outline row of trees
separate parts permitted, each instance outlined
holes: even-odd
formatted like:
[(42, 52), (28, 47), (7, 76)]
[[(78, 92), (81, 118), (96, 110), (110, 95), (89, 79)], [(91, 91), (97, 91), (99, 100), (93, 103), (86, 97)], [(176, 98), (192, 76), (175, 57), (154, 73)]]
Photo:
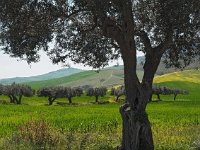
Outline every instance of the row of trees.
[(157, 95), (158, 100), (161, 100), (160, 95), (174, 95), (174, 101), (175, 101), (178, 94), (182, 94), (184, 95), (189, 94), (189, 92), (185, 90), (181, 89), (174, 88), (170, 88), (165, 86), (155, 86), (154, 84), (153, 88), (152, 93), (153, 94)]
[[(49, 105), (52, 105), (54, 101), (58, 98), (67, 98), (69, 102), (69, 104), (72, 104), (72, 98), (74, 97), (81, 96), (83, 93), (83, 89), (79, 87), (72, 88), (70, 87), (56, 86), (58, 87), (46, 87), (40, 88), (37, 92), (37, 96), (42, 97), (47, 97), (49, 102)], [(31, 87), (27, 85), (17, 84), (14, 83), (10, 85), (0, 85), (0, 95), (5, 95), (9, 97), (10, 99), (10, 103), (21, 104), (22, 98), (23, 96), (28, 97), (32, 97), (35, 93), (35, 92)], [(158, 100), (161, 100), (160, 95), (174, 95), (174, 100), (176, 100), (178, 94), (182, 94), (184, 95), (189, 94), (189, 92), (185, 90), (175, 88), (171, 88), (164, 86), (160, 86), (154, 85), (152, 89), (152, 94), (157, 95)], [(97, 88), (91, 88), (87, 89), (86, 94), (88, 96), (94, 96), (96, 101), (94, 102), (99, 103), (99, 97), (102, 97), (106, 95), (107, 89), (106, 87), (101, 87)], [(116, 97), (115, 99), (116, 103), (122, 95), (125, 95), (125, 88), (124, 86), (120, 86), (116, 88), (112, 88), (110, 94), (111, 95)]]
[[(69, 87), (58, 86), (56, 87), (44, 87), (37, 90), (37, 96), (42, 97), (47, 97), (48, 99), (49, 105), (52, 105), (54, 101), (58, 98), (67, 98), (70, 105), (72, 102), (72, 98), (75, 97), (80, 96), (84, 93), (83, 92), (82, 88), (78, 87), (73, 88)], [(30, 86), (18, 84), (12, 83), (14, 84), (8, 85), (0, 85), (0, 95), (5, 95), (9, 97), (10, 99), (10, 103), (12, 103), (21, 104), (22, 98), (23, 96), (28, 97), (34, 96), (35, 92)], [(95, 97), (95, 101), (96, 103), (100, 102), (98, 101), (100, 96), (102, 97), (106, 95), (107, 89), (106, 87), (101, 87), (97, 88), (90, 88), (86, 91), (86, 95), (89, 96), (93, 96)]]
[[(152, 88), (152, 95), (155, 94), (153, 95), (157, 95), (158, 100), (161, 100), (160, 95), (174, 95), (174, 99), (175, 101), (178, 94), (182, 94), (184, 95), (189, 94), (189, 92), (185, 90), (176, 88), (171, 88), (164, 86), (153, 85)], [(116, 97), (115, 100), (115, 101), (119, 101), (119, 97), (123, 95), (125, 95), (125, 90), (124, 86), (119, 86), (121, 87), (113, 88), (111, 89), (111, 93), (110, 93), (111, 95)]]

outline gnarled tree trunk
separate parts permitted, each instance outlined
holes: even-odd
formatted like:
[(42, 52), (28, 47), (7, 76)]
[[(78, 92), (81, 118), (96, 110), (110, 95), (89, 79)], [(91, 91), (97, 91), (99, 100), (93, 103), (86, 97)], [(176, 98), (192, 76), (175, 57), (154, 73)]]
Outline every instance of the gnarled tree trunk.
[[(122, 106), (120, 107), (120, 111), (122, 118), (123, 122), (122, 135), (122, 141), (121, 150), (153, 150), (154, 148), (151, 128), (150, 121), (149, 123), (148, 117), (145, 110), (146, 106), (151, 94), (151, 88), (142, 83), (139, 82), (136, 72), (136, 50), (134, 50), (134, 44), (133, 45), (127, 46), (122, 56), (124, 63), (125, 84), (126, 94), (125, 92), (126, 98), (126, 103)], [(128, 42), (130, 43), (134, 43), (135, 42), (133, 40), (132, 42)]]

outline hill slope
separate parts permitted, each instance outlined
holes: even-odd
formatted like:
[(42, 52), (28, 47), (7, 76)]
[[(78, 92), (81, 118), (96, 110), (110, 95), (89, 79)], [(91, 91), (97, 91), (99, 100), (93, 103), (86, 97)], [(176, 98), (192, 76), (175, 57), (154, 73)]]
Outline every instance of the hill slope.
[[(123, 66), (115, 66), (117, 67), (112, 67), (106, 68), (102, 70), (99, 72), (93, 70), (81, 72), (73, 75), (55, 79), (40, 81), (29, 82), (25, 83), (36, 89), (40, 88), (38, 87), (49, 86), (69, 86), (73, 87), (82, 86), (86, 88), (90, 87), (94, 87), (105, 86), (110, 87), (116, 85), (120, 85), (124, 83), (124, 73)], [(143, 72), (142, 71), (138, 71), (138, 76), (141, 78), (143, 74)]]
[[(179, 94), (178, 99), (191, 100), (200, 100), (200, 71), (198, 70), (184, 70), (186, 71), (181, 71), (168, 74), (162, 75), (163, 76), (158, 76), (154, 79), (154, 83), (165, 86), (174, 87), (184, 89), (189, 91), (189, 95), (180, 95)], [(164, 97), (168, 98), (168, 96), (162, 96), (162, 97), (166, 98)]]
[(61, 69), (58, 69), (60, 70), (50, 72), (42, 75), (27, 77), (18, 77), (14, 78), (2, 79), (0, 81), (1, 84), (10, 84), (14, 82), (17, 83), (27, 82), (36, 81), (48, 80), (51, 79), (58, 78), (71, 75), (77, 73), (82, 72), (83, 70), (75, 68), (65, 68)]

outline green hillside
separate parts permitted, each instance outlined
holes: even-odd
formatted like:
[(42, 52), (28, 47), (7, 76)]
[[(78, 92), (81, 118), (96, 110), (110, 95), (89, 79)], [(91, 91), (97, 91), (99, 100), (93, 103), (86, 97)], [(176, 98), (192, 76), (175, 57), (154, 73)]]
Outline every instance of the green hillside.
[(83, 71), (85, 71), (80, 69), (74, 68), (65, 68), (61, 69), (54, 71), (44, 74), (35, 76), (25, 77), (19, 77), (4, 79), (0, 79), (0, 83), (3, 84), (10, 84), (14, 82), (17, 83), (28, 82), (39, 81), (52, 79), (59, 78), (66, 76), (72, 75), (76, 73), (78, 73)]
[[(46, 86), (68, 86), (75, 87), (79, 86), (88, 87), (96, 87), (103, 86), (110, 87), (116, 85), (122, 85), (124, 82), (124, 73), (123, 66), (115, 66), (117, 67), (112, 67), (106, 68), (98, 72), (93, 70), (87, 71), (82, 72), (78, 73), (68, 76), (54, 79), (39, 81), (29, 82), (27, 82), (25, 83), (31, 86), (35, 89)], [(142, 78), (143, 73), (144, 72), (139, 70), (138, 72), (137, 72), (140, 79)]]
[[(174, 87), (184, 89), (189, 91), (189, 95), (179, 95), (177, 98), (180, 100), (200, 100), (200, 71), (198, 70), (187, 70), (185, 71), (181, 71), (168, 74), (162, 75), (163, 76), (158, 76), (154, 79), (154, 83), (165, 86)], [(168, 96), (162, 96), (163, 98), (167, 99), (170, 97)]]

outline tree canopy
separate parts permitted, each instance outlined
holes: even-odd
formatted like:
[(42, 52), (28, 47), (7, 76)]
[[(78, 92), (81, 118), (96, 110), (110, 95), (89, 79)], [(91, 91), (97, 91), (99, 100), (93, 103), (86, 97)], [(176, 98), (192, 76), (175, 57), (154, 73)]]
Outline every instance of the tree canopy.
[[(154, 52), (163, 53), (169, 65), (173, 65), (179, 67), (183, 62), (185, 66), (191, 61), (193, 56), (199, 54), (199, 16), (199, 1), (193, 0), (167, 0), (140, 0), (142, 1), (120, 0), (71, 0), (70, 1), (64, 0), (15, 0), (9, 1), (5, 0), (1, 0), (0, 5), (0, 24), (1, 28), (0, 35), (1, 42), (4, 47), (4, 51), (12, 56), (22, 58), (30, 62), (34, 62), (39, 60), (38, 50), (42, 48), (49, 53), (54, 63), (65, 61), (69, 58), (76, 62), (78, 62), (98, 68), (107, 65), (108, 60), (116, 58), (120, 55), (120, 49), (119, 38), (123, 35), (119, 33), (126, 31), (125, 27), (129, 25), (126, 22), (126, 14), (132, 15), (128, 21), (132, 31), (131, 33), (135, 40), (137, 46), (137, 50), (142, 50), (146, 55), (152, 48)], [(48, 46), (48, 43), (54, 41), (55, 43), (54, 48)], [(131, 12), (125, 11), (130, 10)]]

